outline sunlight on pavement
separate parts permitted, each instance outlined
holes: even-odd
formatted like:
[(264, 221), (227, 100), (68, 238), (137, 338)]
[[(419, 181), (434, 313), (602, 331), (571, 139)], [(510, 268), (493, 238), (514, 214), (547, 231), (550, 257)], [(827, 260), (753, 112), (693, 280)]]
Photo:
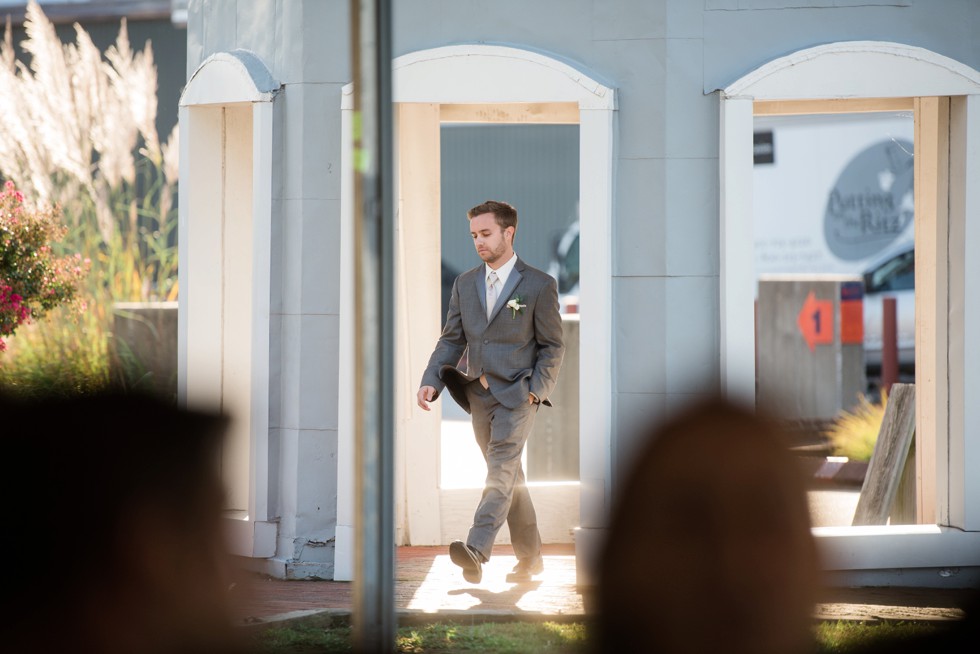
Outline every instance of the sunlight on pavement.
[(417, 587), (406, 608), (426, 612), (469, 610), (510, 612), (519, 611), (552, 614), (584, 613), (582, 598), (575, 586), (575, 556), (544, 556), (545, 571), (528, 582), (520, 583), (507, 582), (506, 577), (516, 563), (516, 558), (511, 555), (493, 557), (483, 568), (483, 581), (479, 584), (470, 584), (463, 580), (460, 569), (452, 563), (448, 555), (440, 555), (435, 557), (424, 581), (412, 583)]
[(860, 489), (839, 489), (809, 490), (808, 495), (808, 500), (811, 516), (811, 526), (816, 527), (839, 526), (850, 526), (853, 518), (860, 495)]

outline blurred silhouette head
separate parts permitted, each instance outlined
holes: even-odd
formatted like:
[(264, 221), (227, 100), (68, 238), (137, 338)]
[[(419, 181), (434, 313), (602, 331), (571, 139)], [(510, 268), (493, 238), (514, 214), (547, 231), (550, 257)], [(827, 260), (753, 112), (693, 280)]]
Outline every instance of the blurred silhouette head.
[(599, 571), (597, 643), (602, 651), (715, 652), (791, 653), (807, 651), (812, 645), (812, 613), (817, 597), (818, 565), (803, 481), (785, 440), (775, 424), (716, 399), (695, 405), (665, 424), (652, 427), (619, 493)]
[(221, 530), (222, 491), (217, 466), (225, 422), (216, 416), (184, 411), (145, 396), (105, 393), (96, 395), (25, 400), (0, 399), (0, 415), (4, 416), (3, 494), (14, 515), (8, 517), (18, 560), (4, 580), (4, 610), (14, 631), (3, 643), (16, 643), (27, 651), (123, 652), (221, 652), (230, 647), (224, 541)]

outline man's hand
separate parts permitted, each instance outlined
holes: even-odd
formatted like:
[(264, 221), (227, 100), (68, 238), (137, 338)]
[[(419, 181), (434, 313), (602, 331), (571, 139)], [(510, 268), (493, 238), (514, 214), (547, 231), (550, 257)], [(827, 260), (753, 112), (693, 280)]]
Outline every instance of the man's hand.
[(417, 393), (417, 397), (418, 405), (424, 410), (429, 412), (430, 409), (428, 402), (432, 401), (436, 393), (436, 389), (431, 386), (422, 386)]
[(528, 397), (529, 404), (533, 405), (534, 404), (538, 402), (538, 400), (537, 396), (533, 393), (529, 393), (529, 399)]

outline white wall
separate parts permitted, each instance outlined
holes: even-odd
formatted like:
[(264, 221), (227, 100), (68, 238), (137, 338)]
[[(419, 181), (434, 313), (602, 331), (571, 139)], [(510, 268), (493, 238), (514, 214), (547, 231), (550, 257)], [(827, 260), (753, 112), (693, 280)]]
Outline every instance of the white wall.
[(278, 97), (272, 163), (271, 304), (269, 362), (269, 517), (279, 519), (276, 555), (267, 562), (269, 572), (282, 576), (332, 578), (333, 548), (336, 527), (340, 272), (340, 100), (342, 85), (349, 82), (348, 2), (331, 1), (229, 2), (191, 4), (188, 11), (188, 75), (211, 54), (241, 48), (252, 51), (283, 87)]
[[(764, 62), (814, 43), (845, 40), (855, 33), (923, 45), (980, 68), (980, 46), (973, 35), (980, 31), (980, 10), (966, 0), (835, 8), (791, 8), (800, 5), (825, 6), (826, 2), (763, 3), (740, 0), (629, 0), (502, 0), (492, 3), (421, 0), (395, 4), (395, 56), (453, 43), (507, 42), (572, 61), (616, 90), (618, 101), (613, 159), (614, 215), (607, 228), (612, 235), (612, 354), (608, 364), (608, 395), (614, 418), (610, 437), (614, 464), (613, 484), (599, 489), (607, 503), (618, 474), (636, 447), (637, 428), (719, 388), (721, 339), (719, 308), (719, 104), (711, 92)], [(210, 53), (244, 47), (255, 52), (284, 85), (275, 160), (273, 257), (270, 437), (280, 442), (275, 505), (281, 515), (278, 557), (290, 569), (330, 576), (336, 485), (339, 305), (340, 161), (340, 88), (350, 80), (347, 1), (339, 0), (283, 0), (265, 3), (230, 0), (218, 3), (191, 3), (188, 19), (188, 68), (193, 70)]]

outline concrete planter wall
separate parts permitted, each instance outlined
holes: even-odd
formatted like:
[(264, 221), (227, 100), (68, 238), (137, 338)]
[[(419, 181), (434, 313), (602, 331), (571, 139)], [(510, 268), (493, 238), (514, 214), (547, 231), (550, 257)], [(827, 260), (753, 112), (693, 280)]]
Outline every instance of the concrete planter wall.
[(852, 460), (842, 457), (827, 456), (823, 457), (804, 458), (804, 466), (805, 472), (815, 485), (823, 485), (861, 488), (868, 469), (868, 462)]
[(563, 321), (565, 352), (562, 367), (555, 389), (550, 398), (554, 404), (553, 408), (543, 407), (536, 416), (533, 431), (527, 442), (527, 476), (529, 481), (577, 481), (579, 477), (579, 399), (580, 321), (577, 315), (565, 315)]
[(177, 386), (177, 302), (137, 302), (133, 303), (114, 303), (113, 308), (113, 336), (110, 342), (110, 372), (113, 383), (120, 384), (129, 389), (152, 392), (166, 398), (176, 398)]

